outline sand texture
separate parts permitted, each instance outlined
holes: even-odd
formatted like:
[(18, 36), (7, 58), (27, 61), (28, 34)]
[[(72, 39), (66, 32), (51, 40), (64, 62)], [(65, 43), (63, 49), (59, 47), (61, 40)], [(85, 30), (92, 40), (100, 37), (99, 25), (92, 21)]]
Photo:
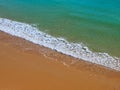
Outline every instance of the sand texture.
[(2, 32), (0, 32), (0, 90), (120, 90), (120, 72), (115, 71), (101, 66), (82, 61), (80, 61), (69, 56), (64, 55), (55, 51), (39, 46), (27, 41), (7, 34)]

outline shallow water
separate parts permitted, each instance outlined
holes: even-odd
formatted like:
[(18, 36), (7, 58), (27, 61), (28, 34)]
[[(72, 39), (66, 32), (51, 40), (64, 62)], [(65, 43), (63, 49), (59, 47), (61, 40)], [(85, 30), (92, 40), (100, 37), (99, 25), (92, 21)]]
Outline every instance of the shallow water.
[(34, 24), (38, 26), (40, 30), (50, 34), (57, 37), (62, 37), (66, 39), (70, 42), (83, 43), (90, 48), (90, 50), (98, 52), (105, 52), (113, 56), (120, 57), (120, 4), (119, 6), (120, 0), (93, 0), (0, 0), (0, 17), (9, 19), (30, 24)]

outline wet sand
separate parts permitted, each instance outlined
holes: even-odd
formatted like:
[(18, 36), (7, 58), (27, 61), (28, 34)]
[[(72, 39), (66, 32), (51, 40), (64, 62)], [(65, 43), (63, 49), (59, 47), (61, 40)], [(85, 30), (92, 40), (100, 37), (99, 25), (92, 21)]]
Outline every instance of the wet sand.
[(101, 66), (92, 64), (88, 62), (82, 61), (78, 61), (80, 60), (62, 54), (44, 47), (36, 45), (23, 39), (15, 37), (12, 36), (2, 32), (0, 32), (0, 90), (120, 90), (120, 72), (112, 70), (109, 69)]

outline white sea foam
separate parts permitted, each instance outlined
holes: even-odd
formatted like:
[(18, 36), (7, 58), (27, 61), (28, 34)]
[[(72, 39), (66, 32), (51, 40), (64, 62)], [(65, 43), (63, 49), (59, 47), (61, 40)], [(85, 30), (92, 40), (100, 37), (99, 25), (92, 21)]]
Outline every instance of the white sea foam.
[(94, 52), (90, 51), (89, 48), (81, 44), (73, 43), (69, 42), (66, 40), (62, 38), (57, 38), (40, 31), (41, 30), (39, 30), (31, 25), (24, 23), (13, 21), (8, 19), (0, 18), (0, 30), (4, 32), (8, 33), (15, 36), (23, 38), (32, 42), (36, 44), (38, 44), (52, 49), (67, 55), (69, 55), (79, 59), (84, 59), (82, 60), (88, 61), (93, 63), (102, 65), (107, 67), (113, 69), (120, 71), (120, 58), (114, 57), (111, 56), (106, 53)]

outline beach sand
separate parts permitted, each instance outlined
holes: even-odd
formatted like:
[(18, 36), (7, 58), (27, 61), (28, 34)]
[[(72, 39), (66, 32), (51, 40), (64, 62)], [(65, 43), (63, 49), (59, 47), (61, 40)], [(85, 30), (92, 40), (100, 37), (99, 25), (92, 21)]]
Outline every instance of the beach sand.
[(36, 45), (23, 39), (6, 34), (7, 33), (0, 32), (0, 90), (120, 90), (120, 72), (113, 70), (111, 70), (102, 66), (91, 64), (91, 63), (76, 59), (72, 57), (68, 56), (62, 54), (44, 47)]

